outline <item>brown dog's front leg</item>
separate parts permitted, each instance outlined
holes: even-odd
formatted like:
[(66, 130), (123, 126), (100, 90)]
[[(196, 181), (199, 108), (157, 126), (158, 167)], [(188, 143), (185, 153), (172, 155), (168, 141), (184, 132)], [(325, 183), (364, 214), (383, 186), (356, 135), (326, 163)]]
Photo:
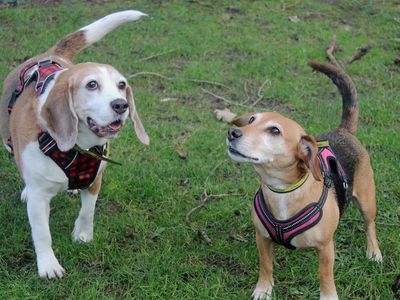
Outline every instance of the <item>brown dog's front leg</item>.
[(259, 276), (257, 284), (255, 289), (252, 295), (253, 300), (271, 299), (272, 290), (274, 282), (273, 281), (273, 268), (272, 259), (273, 243), (271, 239), (265, 238), (256, 227), (256, 241), (259, 253)]
[(317, 250), (319, 257), (319, 265), (320, 287), (320, 299), (327, 300), (334, 300), (338, 298), (334, 281), (333, 267), (334, 265), (334, 243), (332, 239), (328, 244)]

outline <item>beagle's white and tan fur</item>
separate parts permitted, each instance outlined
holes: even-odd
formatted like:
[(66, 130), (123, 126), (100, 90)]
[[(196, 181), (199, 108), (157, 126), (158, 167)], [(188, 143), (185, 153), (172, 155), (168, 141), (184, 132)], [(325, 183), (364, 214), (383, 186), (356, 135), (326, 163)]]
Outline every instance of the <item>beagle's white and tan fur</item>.
[[(146, 15), (138, 11), (130, 10), (111, 14), (63, 38), (47, 51), (25, 62), (12, 71), (4, 81), (2, 100), (0, 108), (0, 129), (4, 145), (11, 136), (16, 163), (25, 185), (20, 198), (27, 203), (27, 208), (37, 260), (38, 276), (49, 278), (62, 277), (65, 271), (53, 253), (49, 224), (50, 201), (59, 192), (68, 189), (68, 179), (63, 171), (47, 156), (39, 149), (38, 138), (38, 127), (46, 131), (54, 138), (60, 151), (68, 151), (76, 145), (83, 149), (104, 145), (118, 134), (128, 116), (132, 119), (136, 134), (142, 143), (149, 144), (149, 138), (143, 127), (136, 110), (131, 87), (128, 84), (126, 78), (110, 65), (91, 63), (82, 63), (74, 65), (72, 61), (75, 55), (88, 46), (98, 41), (109, 32), (123, 23), (134, 21)], [(21, 70), (30, 63), (40, 61), (47, 58), (57, 62), (63, 69), (55, 74), (55, 78), (48, 84), (44, 93), (39, 96), (35, 93), (34, 84), (27, 86), (17, 100), (10, 115), (6, 110), (12, 94), (18, 85)], [(89, 242), (93, 237), (93, 220), (96, 200), (101, 186), (101, 180), (106, 164), (103, 160), (97, 172), (96, 178), (90, 187), (80, 191), (82, 206), (74, 227), (72, 235), (74, 241)]]

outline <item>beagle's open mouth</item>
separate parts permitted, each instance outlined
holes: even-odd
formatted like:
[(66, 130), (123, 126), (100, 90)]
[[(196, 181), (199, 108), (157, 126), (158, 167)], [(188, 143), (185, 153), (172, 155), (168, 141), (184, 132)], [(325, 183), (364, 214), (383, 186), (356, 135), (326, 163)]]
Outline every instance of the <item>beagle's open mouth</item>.
[(234, 148), (231, 146), (229, 146), (228, 150), (230, 154), (235, 155), (233, 156), (238, 156), (249, 159), (256, 161), (260, 160), (257, 158), (247, 156), (238, 151)]
[(110, 137), (115, 135), (119, 132), (122, 127), (123, 123), (120, 119), (116, 120), (109, 124), (105, 126), (101, 126), (93, 119), (89, 117), (87, 117), (87, 123), (90, 130), (98, 136), (101, 137)]

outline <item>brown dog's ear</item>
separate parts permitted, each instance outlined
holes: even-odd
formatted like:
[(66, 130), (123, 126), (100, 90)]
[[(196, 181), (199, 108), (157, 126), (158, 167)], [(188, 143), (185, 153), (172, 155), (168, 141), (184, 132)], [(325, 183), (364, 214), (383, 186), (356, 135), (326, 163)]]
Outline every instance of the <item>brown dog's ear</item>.
[(130, 86), (128, 85), (126, 89), (126, 95), (129, 106), (129, 111), (130, 117), (134, 124), (135, 133), (141, 142), (146, 145), (149, 145), (149, 137), (146, 132), (137, 113), (137, 112), (134, 101), (132, 90)]
[(55, 140), (59, 149), (64, 152), (70, 150), (75, 145), (78, 132), (78, 118), (75, 111), (73, 103), (73, 93), (72, 86), (68, 81), (66, 77), (60, 77), (58, 81), (50, 92), (41, 111), (41, 116), (46, 123), (48, 132)]
[(307, 136), (302, 136), (298, 145), (298, 154), (299, 158), (303, 161), (310, 170), (312, 173), (314, 178), (318, 181), (322, 180), (322, 175), (317, 155), (318, 153), (318, 147), (316, 142), (314, 138), (310, 136), (306, 135)]
[(230, 122), (234, 125), (238, 127), (241, 127), (249, 124), (249, 121), (252, 116), (256, 114), (255, 112), (251, 112), (235, 118)]

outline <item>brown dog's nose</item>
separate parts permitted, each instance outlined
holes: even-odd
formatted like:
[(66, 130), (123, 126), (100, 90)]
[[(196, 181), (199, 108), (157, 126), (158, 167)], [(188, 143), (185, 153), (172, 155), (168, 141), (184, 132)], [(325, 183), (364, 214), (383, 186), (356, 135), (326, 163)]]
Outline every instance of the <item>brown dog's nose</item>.
[(119, 114), (123, 114), (128, 108), (128, 103), (125, 99), (119, 98), (114, 100), (110, 103), (112, 109), (117, 113)]
[(237, 128), (230, 128), (228, 131), (228, 140), (231, 141), (232, 141), (242, 136), (242, 132)]

